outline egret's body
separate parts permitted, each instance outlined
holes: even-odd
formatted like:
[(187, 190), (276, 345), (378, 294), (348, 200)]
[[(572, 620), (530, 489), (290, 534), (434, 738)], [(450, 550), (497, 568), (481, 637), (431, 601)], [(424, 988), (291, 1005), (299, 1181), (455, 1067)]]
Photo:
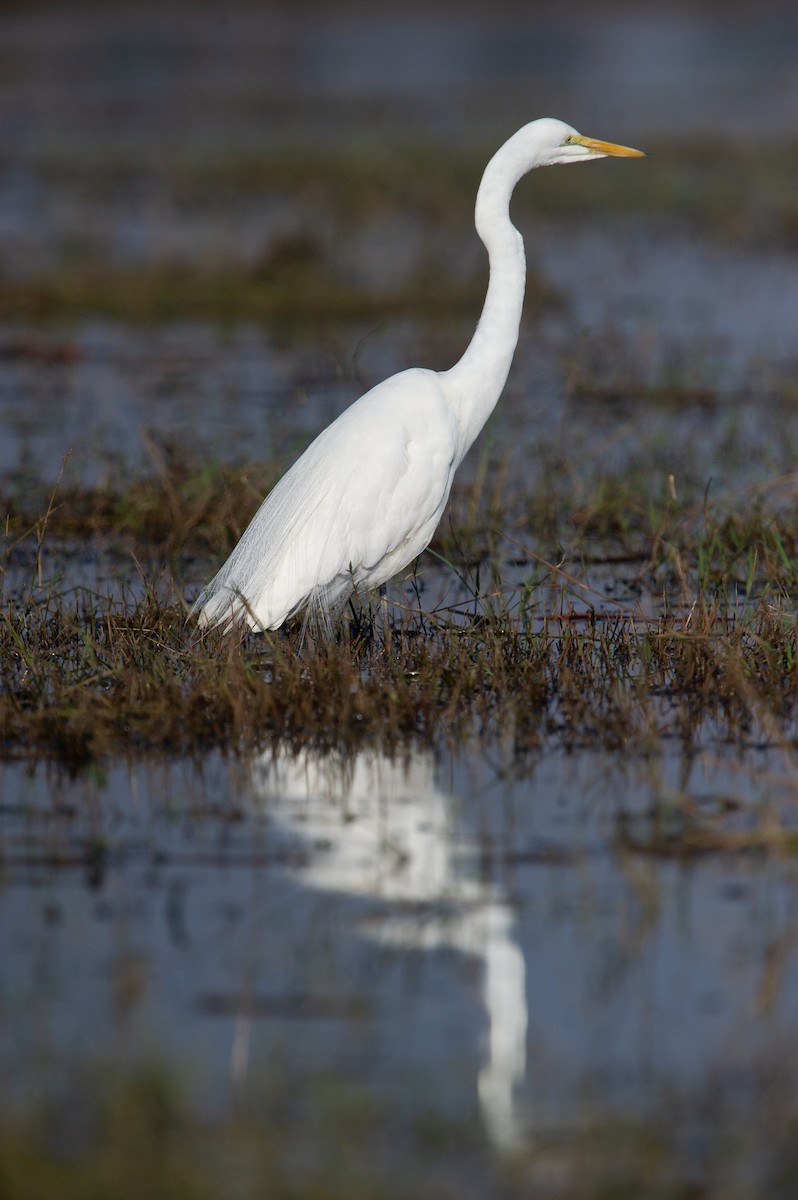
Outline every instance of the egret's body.
[(641, 156), (639, 151), (583, 137), (565, 123), (544, 118), (523, 127), (499, 149), (486, 167), (476, 201), (475, 224), (489, 255), (490, 279), (484, 309), (474, 336), (461, 360), (446, 373), (416, 368), (395, 375), (364, 394), (323, 431), (267, 496), (226, 563), (198, 597), (194, 607), (202, 625), (229, 627), (242, 622), (255, 629), (273, 629), (304, 608), (329, 625), (354, 591), (365, 591), (383, 585), (415, 559), (428, 544), (443, 514), (456, 470), (494, 408), (504, 386), (517, 342), (525, 287), (524, 242), (509, 218), (509, 201), (517, 181), (533, 167), (611, 156)]

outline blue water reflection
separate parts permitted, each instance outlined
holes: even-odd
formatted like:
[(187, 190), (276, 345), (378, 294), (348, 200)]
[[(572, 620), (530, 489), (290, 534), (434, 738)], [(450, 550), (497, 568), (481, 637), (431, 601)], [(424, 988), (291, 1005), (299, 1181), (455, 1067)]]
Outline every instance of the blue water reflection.
[(105, 778), (69, 782), (40, 769), (2, 768), (0, 800), (0, 1005), (0, 1059), (6, 1091), (20, 1103), (48, 1093), (85, 1062), (132, 1062), (153, 1055), (171, 1062), (200, 1109), (218, 1112), (254, 1088), (313, 1093), (320, 1079), (337, 1080), (408, 1112), (441, 1111), (457, 1119), (478, 1119), (497, 1148), (514, 1147), (535, 1130), (584, 1120), (595, 1112), (653, 1109), (663, 1098), (716, 1092), (743, 1109), (798, 1036), (798, 869), (788, 856), (747, 851), (675, 859), (646, 852), (647, 830), (689, 808), (712, 818), (735, 799), (737, 829), (782, 828), (789, 817), (794, 772), (773, 753), (622, 762), (588, 750), (571, 756), (552, 754), (524, 771), (473, 753), (440, 762), (422, 753), (395, 760), (368, 751), (345, 761), (316, 753), (263, 755), (247, 766), (215, 758), (198, 771), (186, 765), (113, 767)]

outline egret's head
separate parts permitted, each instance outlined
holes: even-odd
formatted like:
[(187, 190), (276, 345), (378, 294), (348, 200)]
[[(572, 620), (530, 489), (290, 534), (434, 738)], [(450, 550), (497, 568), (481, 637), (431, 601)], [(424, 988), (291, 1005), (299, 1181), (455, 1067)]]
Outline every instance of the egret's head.
[(624, 146), (584, 136), (567, 124), (556, 119), (544, 118), (529, 123), (521, 132), (528, 138), (531, 155), (534, 159), (533, 166), (541, 166), (582, 161), (608, 156), (627, 157), (645, 157), (645, 152)]
[(568, 124), (552, 118), (544, 118), (530, 122), (514, 134), (496, 153), (487, 165), (478, 191), (475, 217), (478, 231), (484, 242), (489, 238), (492, 225), (505, 219), (514, 187), (527, 172), (542, 166), (591, 160), (608, 156), (631, 157), (645, 157), (644, 152), (624, 146), (598, 140), (584, 136)]

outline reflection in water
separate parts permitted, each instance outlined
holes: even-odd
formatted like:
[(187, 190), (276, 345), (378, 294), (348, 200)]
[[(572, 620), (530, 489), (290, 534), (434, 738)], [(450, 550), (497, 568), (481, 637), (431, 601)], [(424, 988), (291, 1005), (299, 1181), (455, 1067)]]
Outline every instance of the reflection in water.
[[(397, 1138), (369, 1137), (369, 1150), (435, 1143), (467, 1172), (476, 1113), (496, 1146), (522, 1149), (519, 1166), (573, 1145), (571, 1132), (621, 1128), (631, 1112), (678, 1137), (689, 1153), (710, 1127), (759, 1153), (747, 1130), (767, 1131), (796, 1108), (795, 1047), (798, 1043), (798, 859), (790, 852), (797, 780), (792, 755), (733, 746), (682, 758), (673, 752), (642, 759), (583, 748), (570, 754), (544, 753), (531, 770), (460, 752), (445, 760), (449, 795), (435, 788), (431, 761), (414, 757), (406, 767), (367, 755), (343, 767), (320, 756), (248, 764), (210, 754), (198, 773), (191, 762), (111, 764), (103, 777), (57, 778), (43, 766), (7, 762), (0, 771), (0, 1108), (50, 1112), (83, 1076), (154, 1061), (198, 1112), (225, 1120), (239, 1110), (286, 1132), (286, 1157), (311, 1155), (316, 1133), (335, 1155), (342, 1131), (397, 1130)], [(680, 829), (708, 831), (731, 849), (679, 855)], [(774, 840), (774, 852), (743, 850), (747, 832)], [(371, 1120), (349, 1125), (365, 1100)]]
[(366, 936), (409, 949), (428, 950), (446, 946), (483, 961), (482, 995), (490, 1028), (478, 1081), (479, 1102), (489, 1134), (498, 1146), (512, 1146), (520, 1134), (513, 1093), (525, 1076), (527, 1015), (524, 959), (514, 934), (514, 917), (509, 905), (493, 887), (469, 876), (458, 856), (453, 799), (436, 787), (433, 758), (424, 754), (396, 760), (365, 751), (348, 760), (307, 750), (294, 758), (256, 757), (252, 767), (252, 789), (277, 820), (304, 838), (311, 849), (310, 862), (299, 870), (299, 881), (313, 889), (378, 898), (386, 908), (361, 927)]

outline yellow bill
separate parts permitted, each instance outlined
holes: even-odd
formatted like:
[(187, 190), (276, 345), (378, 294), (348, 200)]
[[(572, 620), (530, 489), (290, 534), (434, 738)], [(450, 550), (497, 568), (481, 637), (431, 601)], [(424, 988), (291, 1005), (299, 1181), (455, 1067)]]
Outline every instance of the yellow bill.
[(646, 153), (640, 150), (576, 134), (567, 140), (581, 145), (592, 152), (608, 156), (627, 157), (647, 157)]

